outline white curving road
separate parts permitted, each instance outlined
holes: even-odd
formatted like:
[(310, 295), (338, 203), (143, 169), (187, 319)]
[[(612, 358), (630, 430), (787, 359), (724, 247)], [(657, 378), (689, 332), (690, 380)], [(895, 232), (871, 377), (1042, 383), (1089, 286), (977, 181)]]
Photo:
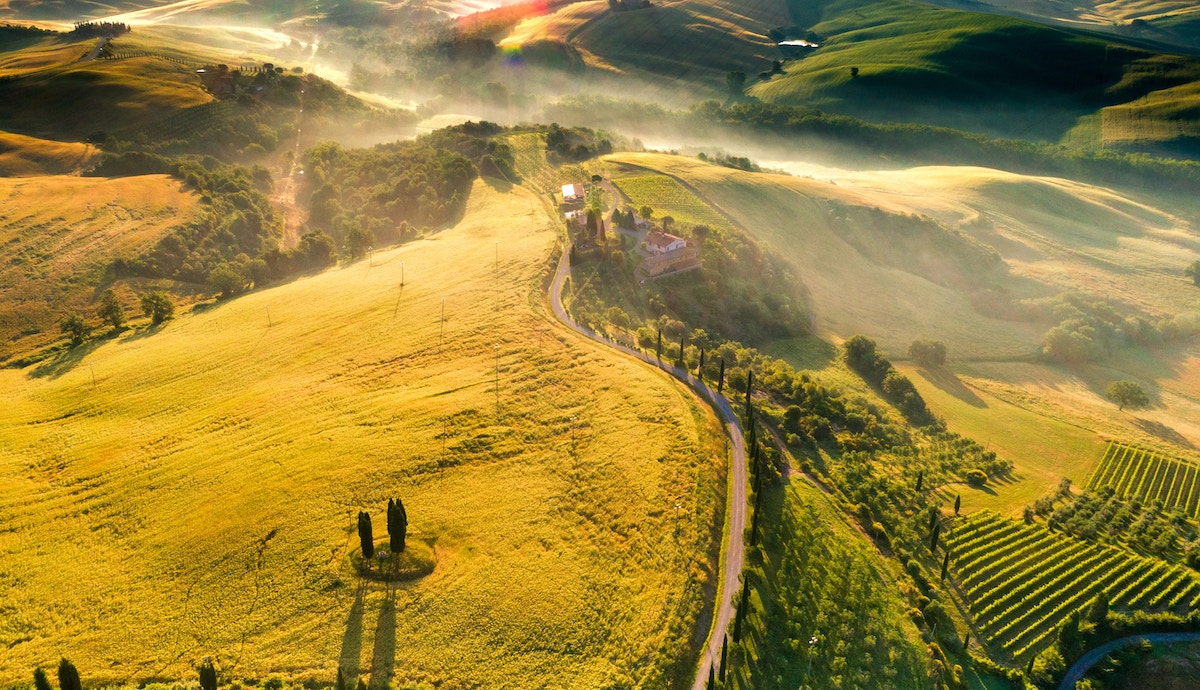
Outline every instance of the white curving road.
[(711, 404), (720, 415), (731, 443), (729, 504), (727, 508), (726, 531), (723, 544), (718, 599), (714, 608), (713, 622), (710, 633), (698, 663), (693, 690), (703, 690), (707, 682), (710, 668), (719, 669), (721, 647), (735, 613), (734, 595), (738, 588), (744, 557), (744, 537), (747, 513), (747, 466), (743, 435), (737, 416), (729, 402), (685, 370), (665, 364), (656, 358), (608, 340), (572, 320), (562, 305), (562, 290), (566, 278), (570, 273), (569, 252), (564, 248), (550, 290), (550, 303), (555, 316), (566, 326), (587, 337), (670, 373)]

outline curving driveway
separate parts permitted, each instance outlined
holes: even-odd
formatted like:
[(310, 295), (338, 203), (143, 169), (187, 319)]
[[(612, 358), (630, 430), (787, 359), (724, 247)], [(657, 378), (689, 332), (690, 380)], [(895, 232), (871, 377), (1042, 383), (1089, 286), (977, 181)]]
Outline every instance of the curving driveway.
[(722, 557), (721, 575), (711, 631), (699, 660), (693, 690), (703, 690), (707, 681), (710, 668), (719, 668), (721, 647), (735, 611), (733, 599), (738, 586), (744, 558), (744, 538), (747, 510), (747, 467), (743, 435), (736, 414), (728, 401), (683, 369), (665, 364), (653, 357), (607, 340), (573, 321), (562, 306), (562, 290), (565, 279), (570, 272), (569, 251), (564, 247), (550, 290), (550, 302), (555, 316), (566, 326), (587, 337), (668, 372), (689, 386), (719, 413), (731, 442), (730, 482), (732, 486)]
[(1077, 682), (1082, 679), (1091, 668), (1110, 653), (1118, 649), (1140, 643), (1144, 640), (1154, 643), (1191, 642), (1200, 642), (1200, 633), (1149, 633), (1117, 639), (1088, 652), (1071, 667), (1059, 685), (1057, 690), (1073, 690)]

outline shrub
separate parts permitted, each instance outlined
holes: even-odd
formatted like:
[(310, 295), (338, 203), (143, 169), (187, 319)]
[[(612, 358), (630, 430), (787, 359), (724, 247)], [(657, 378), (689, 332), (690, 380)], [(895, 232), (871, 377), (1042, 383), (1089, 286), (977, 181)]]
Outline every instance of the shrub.
[(976, 487), (982, 487), (986, 482), (988, 477), (987, 473), (980, 469), (976, 468), (969, 470), (966, 474), (966, 480), (969, 485)]

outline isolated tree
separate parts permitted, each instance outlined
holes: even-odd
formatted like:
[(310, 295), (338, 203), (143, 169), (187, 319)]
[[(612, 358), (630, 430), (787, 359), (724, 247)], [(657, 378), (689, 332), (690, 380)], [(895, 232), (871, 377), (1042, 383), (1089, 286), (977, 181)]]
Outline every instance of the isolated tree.
[(1149, 399), (1139, 384), (1128, 380), (1121, 380), (1111, 383), (1106, 390), (1106, 396), (1119, 405), (1119, 410), (1123, 410), (1127, 406), (1133, 408), (1141, 408), (1149, 405)]
[(119, 329), (125, 322), (125, 315), (123, 307), (119, 298), (114, 290), (110, 288), (106, 290), (102, 293), (97, 311), (97, 316), (114, 329)]
[(973, 468), (966, 473), (966, 480), (969, 485), (976, 487), (982, 487), (986, 482), (988, 477), (987, 473), (982, 470), (977, 468)]
[(859, 72), (860, 72), (859, 68), (853, 65), (850, 69), (850, 73), (852, 78), (856, 78), (859, 76)]
[(174, 304), (164, 292), (160, 291), (152, 291), (141, 297), (141, 304), (144, 315), (150, 317), (153, 325), (158, 325), (172, 317), (174, 312)]
[(639, 214), (643, 219), (648, 220), (652, 219), (653, 213), (653, 209), (648, 205), (642, 205), (639, 210)]
[(83, 343), (91, 332), (91, 329), (79, 314), (71, 314), (63, 319), (60, 325), (62, 332), (70, 336), (71, 342), (71, 346), (77, 346)]
[(674, 223), (675, 219), (671, 216), (664, 216), (661, 220), (664, 232), (669, 232), (670, 226)]
[(217, 690), (217, 672), (210, 657), (206, 657), (199, 668), (199, 681), (202, 690)]
[(1184, 271), (1184, 275), (1192, 278), (1194, 284), (1198, 287), (1200, 287), (1200, 260), (1197, 260), (1188, 266)]
[(956, 495), (956, 499), (954, 505), (954, 512), (956, 516), (959, 515), (960, 510), (961, 506), (961, 495)]
[(915, 486), (915, 490), (918, 494), (922, 491), (923, 483), (923, 471), (919, 471), (917, 477)]
[(723, 359), (720, 362), (720, 368), (718, 382), (718, 393), (722, 393), (725, 375), (725, 363)]
[(76, 668), (68, 659), (62, 657), (58, 669), (58, 677), (60, 690), (82, 690), (80, 677)]
[(662, 344), (662, 332), (660, 328), (657, 335), (656, 356), (657, 359), (661, 360)]
[(408, 524), (406, 511), (401, 499), (389, 500), (387, 518), (387, 526), (389, 534), (389, 548), (394, 553), (402, 553), (406, 547), (406, 537)]
[(913, 341), (910, 345), (907, 355), (922, 366), (928, 368), (943, 366), (946, 360), (947, 352), (946, 344), (940, 341), (919, 339)]
[(726, 83), (731, 95), (738, 96), (742, 95), (746, 79), (746, 75), (743, 71), (737, 70), (731, 70), (726, 75)]
[(212, 270), (209, 274), (208, 282), (211, 288), (219, 294), (220, 298), (227, 299), (241, 292), (247, 284), (247, 279), (239, 268), (227, 263), (223, 263)]
[(1107, 625), (1107, 620), (1110, 606), (1108, 596), (1103, 590), (1092, 603), (1088, 613), (1088, 620), (1092, 623), (1101, 628)]
[(53, 690), (45, 672), (41, 667), (36, 667), (33, 674), (34, 680), (34, 690)]
[(700, 351), (699, 361), (697, 369), (697, 376), (703, 381), (703, 370), (705, 358), (705, 350), (702, 348)]
[(371, 520), (370, 515), (366, 512), (360, 512), (358, 515), (358, 534), (360, 541), (360, 545), (365, 565), (369, 568), (371, 559), (374, 557), (374, 544)]

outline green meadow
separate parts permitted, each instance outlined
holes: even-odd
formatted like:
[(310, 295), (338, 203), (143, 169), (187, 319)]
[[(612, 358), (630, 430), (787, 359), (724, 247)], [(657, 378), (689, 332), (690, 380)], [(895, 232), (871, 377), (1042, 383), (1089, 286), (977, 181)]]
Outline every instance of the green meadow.
[[(295, 680), (332, 684), (338, 668), (379, 688), (390, 680), (453, 687), (672, 687), (690, 674), (705, 593), (711, 591), (725, 502), (723, 441), (713, 415), (665, 375), (567, 332), (548, 318), (541, 286), (558, 236), (537, 199), (519, 188), (506, 193), (476, 182), (463, 220), (447, 231), (364, 260), (225, 302), (198, 306), (157, 328), (138, 328), (25, 369), (0, 370), (6, 410), (0, 421), (0, 647), (0, 684), (23, 683), (34, 666), (52, 667), (62, 655), (76, 662), (88, 686), (190, 678), (202, 657), (212, 656), (226, 681), (280, 674)], [(422, 579), (390, 586), (362, 580), (352, 568), (355, 514), (369, 510), (382, 537), (386, 501), (401, 496), (410, 515), (409, 539), (433, 549), (436, 569)]]

